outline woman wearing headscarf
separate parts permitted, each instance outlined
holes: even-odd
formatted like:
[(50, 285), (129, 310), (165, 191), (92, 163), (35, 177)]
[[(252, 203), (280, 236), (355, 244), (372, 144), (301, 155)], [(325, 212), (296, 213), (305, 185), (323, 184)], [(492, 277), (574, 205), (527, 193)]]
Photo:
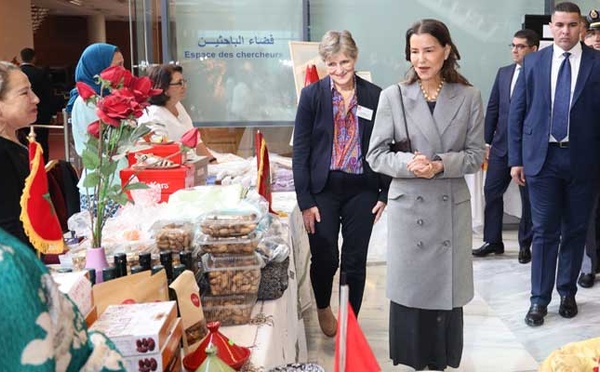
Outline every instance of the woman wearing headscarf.
[[(100, 85), (96, 83), (94, 77), (107, 68), (113, 66), (122, 66), (124, 62), (123, 55), (116, 46), (104, 43), (96, 43), (87, 47), (82, 54), (76, 68), (75, 75), (75, 81), (85, 83), (90, 87), (95, 90), (97, 94), (101, 94), (100, 89)], [(81, 157), (85, 148), (88, 137), (87, 129), (89, 125), (99, 119), (96, 113), (96, 106), (91, 103), (87, 103), (79, 96), (76, 88), (71, 91), (71, 96), (67, 107), (67, 111), (71, 109), (72, 133), (76, 152)], [(90, 202), (95, 203), (92, 199), (93, 190), (83, 187), (83, 182), (86, 177), (81, 177), (78, 185), (80, 190), (81, 210), (87, 210)], [(112, 215), (118, 210), (119, 205), (115, 203), (108, 203), (106, 214)], [(115, 177), (115, 182), (120, 182), (119, 177)]]
[(463, 346), (463, 308), (473, 297), (472, 240), (470, 194), (464, 176), (479, 171), (485, 152), (482, 99), (480, 93), (458, 71), (459, 53), (445, 24), (436, 20), (426, 19), (418, 22), (406, 31), (405, 57), (412, 65), (404, 82), (382, 90), (367, 159), (373, 170), (392, 176), (388, 199), (388, 218), (387, 295), (390, 300), (389, 334), (390, 356), (394, 364), (408, 365), (416, 369), (444, 370), (448, 366), (459, 367)]
[[(365, 160), (381, 88), (357, 76), (355, 70), (358, 54), (358, 49), (350, 31), (328, 31), (323, 37), (319, 45), (319, 54), (327, 66), (328, 76), (319, 81), (304, 88), (301, 93), (295, 122), (293, 145), (293, 174), (298, 204), (303, 216), (304, 227), (308, 233), (311, 253), (310, 278), (316, 301), (319, 324), (324, 334), (329, 337), (336, 336), (337, 322), (330, 305), (334, 277), (339, 265), (349, 287), (349, 301), (355, 314), (358, 315), (362, 302), (366, 278), (366, 264), (369, 241), (373, 226), (383, 213), (387, 200), (389, 178), (374, 172)], [(340, 228), (342, 233), (341, 260), (338, 245)]]
[(19, 142), (16, 135), (17, 129), (26, 127), (36, 121), (38, 97), (33, 93), (28, 77), (16, 66), (8, 62), (0, 61), (0, 68), (0, 199), (0, 227), (26, 244), (30, 244), (24, 231), (20, 216), (21, 211), (20, 200), (25, 184), (25, 180), (29, 174), (29, 160), (28, 149)]

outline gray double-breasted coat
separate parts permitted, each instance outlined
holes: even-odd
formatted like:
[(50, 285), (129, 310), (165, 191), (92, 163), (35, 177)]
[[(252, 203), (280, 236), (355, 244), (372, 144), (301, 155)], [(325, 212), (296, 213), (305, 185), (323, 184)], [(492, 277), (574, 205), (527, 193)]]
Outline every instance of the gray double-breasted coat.
[(485, 154), (483, 108), (480, 92), (476, 88), (459, 84), (445, 84), (440, 92), (432, 115), (417, 83), (409, 85), (402, 83), (402, 87), (408, 130), (413, 150), (443, 162), (444, 171), (430, 180), (416, 177), (407, 170), (407, 165), (414, 155), (409, 152), (391, 152), (389, 146), (393, 139), (398, 142), (406, 138), (406, 134), (398, 86), (394, 85), (382, 91), (369, 148), (367, 159), (373, 170), (393, 177), (388, 194), (388, 213), (387, 296), (394, 302), (412, 308), (448, 310), (466, 305), (473, 298), (473, 280), (471, 250), (472, 242), (470, 194), (463, 175), (477, 172), (481, 166)]

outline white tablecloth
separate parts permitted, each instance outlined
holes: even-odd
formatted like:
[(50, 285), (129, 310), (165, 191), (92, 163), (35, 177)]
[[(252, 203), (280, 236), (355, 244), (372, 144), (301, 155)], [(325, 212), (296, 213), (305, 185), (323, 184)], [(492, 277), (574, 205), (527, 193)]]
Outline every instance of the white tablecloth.
[[(306, 255), (310, 256), (307, 238), (305, 242), (298, 233), (297, 224), (293, 222), (299, 212), (293, 213), (295, 206), (287, 202), (289, 196), (277, 197), (275, 192), (274, 208), (277, 211), (290, 211), (289, 217), (284, 219), (287, 234), (286, 238), (294, 249), (290, 255), (289, 278), (288, 288), (280, 299), (269, 301), (258, 301), (253, 309), (252, 318), (258, 324), (252, 324), (222, 327), (221, 332), (239, 345), (251, 347), (252, 352), (250, 360), (254, 367), (261, 368), (265, 371), (277, 366), (295, 362), (303, 362), (307, 360), (307, 349), (304, 322), (301, 316), (302, 308), (310, 306), (310, 285), (306, 270)], [(298, 262), (296, 258), (297, 251), (300, 256)], [(298, 293), (304, 293), (301, 297)]]

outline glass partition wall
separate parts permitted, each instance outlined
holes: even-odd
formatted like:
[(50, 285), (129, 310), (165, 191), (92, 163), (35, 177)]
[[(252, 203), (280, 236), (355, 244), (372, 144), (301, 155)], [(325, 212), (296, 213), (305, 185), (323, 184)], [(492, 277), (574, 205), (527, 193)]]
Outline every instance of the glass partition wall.
[[(200, 127), (205, 141), (214, 151), (235, 153), (244, 157), (254, 155), (253, 139), (255, 130), (260, 129), (265, 135), (270, 151), (284, 155), (291, 155), (290, 141), (297, 102), (288, 41), (319, 41), (324, 32), (331, 29), (349, 29), (360, 47), (357, 70), (370, 72), (374, 84), (386, 87), (402, 80), (409, 66), (405, 58), (405, 32), (414, 21), (423, 18), (436, 18), (446, 23), (461, 54), (461, 71), (481, 92), (486, 103), (498, 67), (512, 63), (509, 45), (515, 31), (521, 28), (526, 14), (549, 14), (555, 2), (551, 0), (505, 0), (500, 4), (494, 0), (419, 0), (411, 1), (375, 0), (129, 0), (133, 19), (134, 66), (140, 66), (140, 73), (149, 64), (176, 61), (182, 65), (188, 82), (188, 94), (184, 104), (196, 126)], [(585, 15), (590, 7), (597, 6), (597, 0), (576, 1)]]

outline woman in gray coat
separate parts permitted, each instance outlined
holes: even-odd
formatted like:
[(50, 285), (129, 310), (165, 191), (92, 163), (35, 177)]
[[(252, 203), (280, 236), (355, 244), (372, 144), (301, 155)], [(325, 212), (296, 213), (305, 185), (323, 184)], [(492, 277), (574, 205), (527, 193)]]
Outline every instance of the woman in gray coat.
[(441, 21), (426, 19), (416, 23), (406, 32), (406, 58), (412, 64), (407, 81), (387, 88), (381, 94), (367, 158), (373, 170), (393, 177), (388, 196), (388, 220), (387, 295), (390, 299), (390, 356), (394, 364), (406, 364), (420, 371), (426, 367), (438, 370), (459, 366), (463, 348), (463, 319), (462, 308), (473, 298), (473, 280), (470, 248), (472, 244), (470, 194), (464, 179), (465, 174), (478, 172), (484, 159), (483, 110), (480, 93), (457, 71), (459, 55), (446, 26)]

